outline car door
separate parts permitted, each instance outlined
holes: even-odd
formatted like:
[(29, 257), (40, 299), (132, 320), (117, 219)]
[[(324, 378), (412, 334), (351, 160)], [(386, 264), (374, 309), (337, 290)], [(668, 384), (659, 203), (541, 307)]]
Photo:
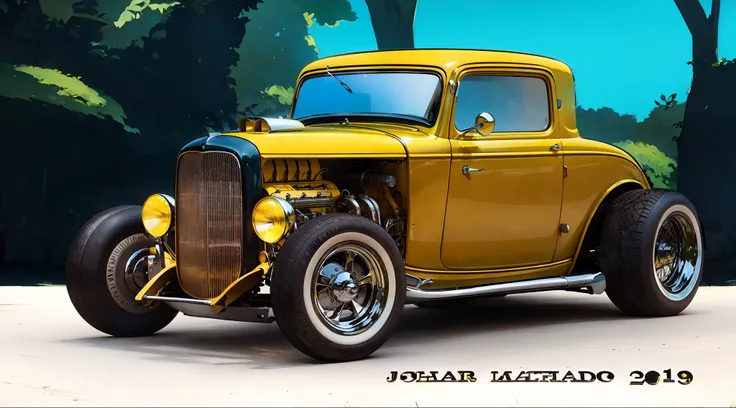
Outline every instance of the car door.
[[(552, 74), (541, 70), (515, 68), (466, 70), (460, 73), (449, 131), (452, 155), (441, 255), (445, 267), (456, 270), (484, 270), (550, 263), (553, 259), (559, 228), (563, 181), (563, 160), (560, 140), (555, 137), (556, 114)], [(472, 131), (463, 136), (462, 131), (474, 125), (478, 114), (490, 112), (495, 122), (495, 129), (485, 137)]]

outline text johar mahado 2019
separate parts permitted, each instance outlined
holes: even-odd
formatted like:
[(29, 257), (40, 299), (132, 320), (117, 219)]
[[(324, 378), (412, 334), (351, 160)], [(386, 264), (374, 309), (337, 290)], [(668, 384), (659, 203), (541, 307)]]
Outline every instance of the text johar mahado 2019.
[[(490, 382), (499, 383), (510, 382), (541, 383), (589, 383), (598, 382), (609, 383), (615, 379), (615, 375), (610, 371), (573, 371), (531, 370), (529, 371), (490, 371)], [(410, 383), (419, 382), (475, 382), (479, 379), (474, 370), (458, 370), (456, 371), (390, 371), (386, 381), (391, 383), (398, 382)], [(686, 370), (680, 371), (673, 377), (671, 368), (661, 372), (652, 370), (645, 373), (641, 371), (632, 371), (629, 375), (631, 385), (641, 385), (645, 384), (654, 385), (660, 383), (678, 383), (684, 385), (690, 384), (693, 379), (692, 373)]]

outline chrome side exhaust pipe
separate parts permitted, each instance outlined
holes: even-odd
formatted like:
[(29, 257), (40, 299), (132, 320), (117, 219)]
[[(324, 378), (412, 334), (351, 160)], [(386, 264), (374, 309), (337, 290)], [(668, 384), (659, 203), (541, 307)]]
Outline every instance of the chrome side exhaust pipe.
[(523, 293), (559, 290), (576, 291), (591, 294), (601, 294), (605, 291), (606, 285), (605, 277), (601, 272), (591, 274), (554, 277), (514, 282), (494, 284), (465, 288), (439, 289), (421, 289), (422, 286), (432, 281), (423, 280), (407, 274), (407, 304), (416, 301), (438, 300), (460, 298), (477, 297), (493, 295)]

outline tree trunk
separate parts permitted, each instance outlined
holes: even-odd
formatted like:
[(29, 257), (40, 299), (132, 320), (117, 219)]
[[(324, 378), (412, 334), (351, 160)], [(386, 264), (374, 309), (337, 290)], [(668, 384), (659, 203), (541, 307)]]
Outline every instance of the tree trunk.
[(692, 36), (693, 61), (693, 79), (687, 101), (682, 131), (678, 140), (678, 189), (694, 203), (704, 224), (708, 247), (705, 254), (708, 271), (704, 276), (704, 282), (719, 284), (735, 277), (727, 275), (736, 265), (728, 253), (729, 242), (736, 238), (736, 220), (730, 215), (731, 209), (736, 203), (736, 190), (728, 187), (727, 179), (735, 173), (733, 154), (736, 150), (736, 127), (731, 119), (729, 95), (736, 91), (736, 72), (732, 66), (713, 66), (718, 60), (718, 23), (720, 11), (720, 0), (713, 0), (711, 14), (708, 18), (698, 0), (674, 0)]
[(416, 8), (417, 0), (366, 0), (370, 15), (374, 32), (379, 50), (406, 49), (410, 49), (414, 48), (414, 32), (413, 27)]

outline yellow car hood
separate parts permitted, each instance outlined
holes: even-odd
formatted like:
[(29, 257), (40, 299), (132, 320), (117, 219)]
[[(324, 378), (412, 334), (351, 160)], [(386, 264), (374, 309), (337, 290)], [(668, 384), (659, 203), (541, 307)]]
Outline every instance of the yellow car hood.
[(263, 159), (292, 157), (315, 158), (338, 158), (361, 157), (388, 158), (407, 158), (407, 150), (399, 134), (394, 129), (388, 131), (367, 125), (351, 125), (341, 126), (316, 126), (265, 133), (251, 133), (241, 132), (229, 133), (225, 135), (240, 137), (251, 141), (257, 148)]

